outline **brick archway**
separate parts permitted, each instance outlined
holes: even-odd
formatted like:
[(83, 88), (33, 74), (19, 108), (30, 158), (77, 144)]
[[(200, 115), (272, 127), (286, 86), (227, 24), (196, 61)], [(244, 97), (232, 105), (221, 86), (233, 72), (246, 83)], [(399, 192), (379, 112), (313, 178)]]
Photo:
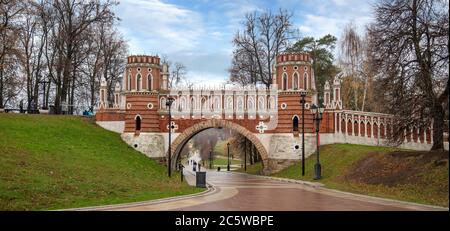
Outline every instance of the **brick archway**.
[(267, 151), (257, 136), (253, 133), (244, 127), (230, 121), (217, 119), (210, 119), (212, 120), (203, 121), (196, 124), (184, 130), (172, 143), (171, 164), (171, 168), (174, 169), (176, 168), (177, 160), (182, 149), (187, 142), (194, 136), (200, 132), (207, 129), (212, 128), (227, 128), (239, 133), (247, 138), (251, 142), (254, 144), (260, 155), (262, 160), (263, 172), (265, 172), (265, 169), (268, 164), (267, 162), (269, 157)]

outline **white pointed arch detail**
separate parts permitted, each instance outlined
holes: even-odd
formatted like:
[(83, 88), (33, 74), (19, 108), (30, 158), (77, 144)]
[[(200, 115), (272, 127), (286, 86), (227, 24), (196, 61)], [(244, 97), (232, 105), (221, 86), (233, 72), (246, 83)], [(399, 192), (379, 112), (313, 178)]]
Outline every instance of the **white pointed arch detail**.
[(296, 71), (295, 71), (292, 76), (292, 89), (295, 90), (299, 90), (300, 88), (300, 80), (299, 73)]
[(150, 72), (147, 76), (147, 88), (149, 91), (153, 90), (153, 85), (154, 79), (153, 81), (153, 76)]
[(285, 71), (282, 75), (282, 90), (286, 90), (288, 89), (287, 84), (288, 86), (288, 76), (286, 72)]

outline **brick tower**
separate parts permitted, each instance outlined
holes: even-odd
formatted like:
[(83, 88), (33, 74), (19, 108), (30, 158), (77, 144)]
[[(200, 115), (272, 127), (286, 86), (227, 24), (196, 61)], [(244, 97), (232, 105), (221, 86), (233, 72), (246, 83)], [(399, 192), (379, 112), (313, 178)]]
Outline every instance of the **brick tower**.
[(124, 132), (135, 132), (135, 135), (139, 135), (142, 132), (159, 132), (159, 118), (158, 113), (159, 103), (158, 96), (161, 91), (167, 90), (168, 86), (168, 81), (167, 65), (160, 65), (160, 58), (157, 56), (138, 55), (136, 56), (129, 56), (127, 60), (126, 71), (123, 84), (124, 88), (123, 92), (126, 97), (126, 102), (125, 127)]
[(312, 128), (312, 118), (309, 111), (310, 106), (315, 103), (316, 96), (314, 76), (313, 70), (311, 66), (311, 59), (308, 53), (285, 53), (278, 56), (277, 57), (275, 68), (275, 72), (273, 76), (273, 83), (276, 84), (278, 91), (278, 111), (279, 121), (277, 129), (277, 132), (282, 133), (293, 133), (296, 137), (301, 131), (301, 111), (300, 94), (302, 90), (307, 92), (305, 107), (305, 132), (311, 132)]

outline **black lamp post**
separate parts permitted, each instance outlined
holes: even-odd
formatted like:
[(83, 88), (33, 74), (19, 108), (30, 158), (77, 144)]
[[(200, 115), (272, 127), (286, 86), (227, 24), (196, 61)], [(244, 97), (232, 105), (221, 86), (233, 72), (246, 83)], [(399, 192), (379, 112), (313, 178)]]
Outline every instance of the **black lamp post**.
[(313, 119), (315, 122), (316, 132), (317, 144), (316, 159), (316, 163), (314, 167), (315, 171), (315, 175), (314, 180), (318, 180), (321, 179), (321, 165), (319, 159), (319, 146), (320, 142), (319, 133), (320, 122), (322, 119), (322, 115), (324, 111), (324, 108), (322, 104), (318, 105), (320, 106), (318, 108), (314, 103), (311, 107), (311, 112), (313, 115)]
[(304, 114), (305, 104), (305, 97), (307, 93), (305, 90), (302, 90), (300, 93), (301, 98), (300, 102), (302, 105), (302, 157), (301, 155), (302, 161), (302, 176), (306, 175), (305, 174), (305, 143), (304, 134), (305, 136), (304, 127), (304, 118), (305, 112)]
[(168, 176), (171, 177), (171, 134), (173, 127), (171, 122), (172, 122), (171, 110), (171, 106), (175, 98), (169, 97), (166, 102), (166, 105), (169, 109), (169, 139), (168, 156)]
[(246, 173), (247, 167), (247, 138), (245, 138), (244, 153), (244, 170)]
[(181, 182), (183, 182), (183, 170), (184, 166), (180, 163), (179, 166), (180, 172)]
[(210, 150), (209, 157), (209, 168), (212, 169), (212, 150)]
[(229, 145), (231, 144), (227, 143), (227, 148), (228, 158), (227, 171), (230, 171), (230, 152)]
[(45, 104), (45, 98), (46, 88), (46, 84), (50, 83), (50, 81), (39, 81), (40, 84), (43, 84), (43, 102), (42, 109), (46, 109)]

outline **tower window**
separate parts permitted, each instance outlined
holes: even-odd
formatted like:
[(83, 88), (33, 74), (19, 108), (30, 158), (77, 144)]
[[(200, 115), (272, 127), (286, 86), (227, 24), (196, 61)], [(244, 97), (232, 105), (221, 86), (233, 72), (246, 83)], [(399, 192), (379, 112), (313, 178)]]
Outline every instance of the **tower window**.
[(282, 90), (287, 90), (287, 74), (285, 73), (283, 73), (282, 82)]
[(141, 82), (141, 76), (139, 73), (136, 78), (136, 87), (137, 91), (140, 91), (142, 86), (141, 84), (142, 80)]
[(295, 115), (292, 120), (294, 121), (292, 121), (293, 125), (293, 131), (298, 131), (298, 127), (299, 121), (298, 116)]
[(293, 80), (293, 88), (294, 90), (298, 90), (299, 88), (299, 78), (297, 73), (294, 73)]
[(308, 74), (306, 73), (304, 73), (304, 89), (308, 89)]
[(141, 129), (141, 118), (138, 114), (138, 116), (136, 116), (135, 123), (135, 129), (136, 131), (140, 131)]
[(128, 84), (127, 89), (131, 91), (131, 72), (128, 76)]
[(150, 73), (147, 77), (148, 90), (152, 90), (152, 86), (153, 82), (152, 79), (153, 79), (151, 74)]

